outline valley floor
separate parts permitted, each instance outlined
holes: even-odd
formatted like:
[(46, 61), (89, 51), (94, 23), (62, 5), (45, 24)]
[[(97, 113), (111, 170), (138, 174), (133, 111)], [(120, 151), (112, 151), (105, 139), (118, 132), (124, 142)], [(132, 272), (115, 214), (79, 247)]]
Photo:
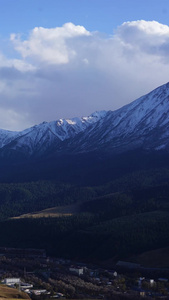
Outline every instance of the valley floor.
[[(18, 278), (22, 281), (22, 285), (13, 284), (16, 288), (7, 287), (1, 283), (0, 288), (0, 299), (7, 299), (17, 298), (24, 299), (29, 299), (29, 295), (33, 299), (65, 298), (70, 299), (112, 299), (117, 300), (134, 299), (138, 299), (143, 296), (149, 298), (158, 299), (162, 298), (169, 299), (169, 270), (144, 270), (128, 268), (114, 266), (114, 268), (107, 268), (85, 263), (62, 259), (29, 256), (30, 252), (26, 252), (28, 253), (27, 257), (16, 256), (9, 251), (8, 255), (0, 255), (0, 270), (1, 282), (6, 278)], [(20, 292), (24, 282), (31, 284), (33, 288), (27, 288), (26, 290), (27, 294)]]

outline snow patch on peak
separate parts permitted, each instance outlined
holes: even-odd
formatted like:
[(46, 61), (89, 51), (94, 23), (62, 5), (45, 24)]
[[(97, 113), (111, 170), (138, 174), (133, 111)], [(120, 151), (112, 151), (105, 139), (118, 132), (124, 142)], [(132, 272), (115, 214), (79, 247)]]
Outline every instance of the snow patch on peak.
[(77, 122), (75, 120), (71, 119), (68, 119), (66, 120), (68, 124), (72, 125), (76, 125)]
[(107, 115), (108, 111), (97, 111), (93, 113), (89, 116), (87, 117), (82, 117), (82, 118), (85, 122), (94, 123), (105, 117)]

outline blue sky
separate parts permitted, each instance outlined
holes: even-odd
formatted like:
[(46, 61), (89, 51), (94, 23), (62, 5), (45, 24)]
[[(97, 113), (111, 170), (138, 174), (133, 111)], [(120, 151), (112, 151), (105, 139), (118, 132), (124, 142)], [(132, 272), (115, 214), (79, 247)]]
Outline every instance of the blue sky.
[(1, 35), (5, 36), (9, 35), (11, 31), (18, 32), (22, 32), (26, 33), (33, 28), (37, 26), (50, 27), (62, 26), (64, 23), (71, 22), (77, 25), (83, 25), (88, 31), (99, 31), (105, 33), (112, 34), (114, 29), (124, 22), (143, 19), (148, 21), (153, 20), (169, 25), (169, 5), (168, 0), (92, 0), (15, 0), (0, 0), (0, 4), (1, 8), (0, 13), (0, 21)]
[(12, 130), (21, 130), (44, 121), (51, 121), (60, 118), (67, 118), (88, 115), (97, 110), (114, 110), (132, 101), (169, 80), (169, 0), (47, 0), (0, 0), (0, 128)]

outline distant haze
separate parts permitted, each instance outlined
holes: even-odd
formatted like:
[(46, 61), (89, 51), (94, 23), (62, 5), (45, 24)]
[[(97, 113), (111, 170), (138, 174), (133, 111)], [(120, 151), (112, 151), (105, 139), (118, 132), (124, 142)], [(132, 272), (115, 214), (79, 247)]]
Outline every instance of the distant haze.
[(169, 26), (153, 21), (138, 20), (124, 23), (114, 30), (112, 35), (89, 31), (83, 25), (77, 25), (69, 22), (60, 27), (49, 28), (35, 27), (27, 34), (10, 33), (10, 41), (6, 39), (4, 49), (0, 53), (0, 128), (12, 130), (20, 130), (45, 121), (50, 121), (62, 118), (68, 118), (86, 116), (95, 111), (104, 110), (114, 110), (149, 92), (158, 86), (169, 81)]

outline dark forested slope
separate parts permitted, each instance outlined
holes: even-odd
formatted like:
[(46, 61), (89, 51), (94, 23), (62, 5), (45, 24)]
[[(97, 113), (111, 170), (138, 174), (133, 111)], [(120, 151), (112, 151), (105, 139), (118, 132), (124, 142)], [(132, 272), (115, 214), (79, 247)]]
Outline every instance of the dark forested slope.
[[(132, 255), (159, 248), (169, 246), (169, 171), (166, 167), (146, 170), (139, 170), (118, 176), (113, 180), (101, 185), (93, 186), (82, 186), (65, 183), (59, 183), (55, 180), (40, 181), (23, 183), (0, 183), (0, 216), (1, 220), (0, 227), (0, 246), (17, 247), (45, 248), (50, 255), (60, 256), (77, 259), (89, 260), (122, 259), (126, 259)], [(58, 208), (71, 206), (72, 205), (78, 206), (78, 213), (68, 216), (52, 217), (38, 218), (34, 218), (34, 214), (28, 218), (11, 219), (11, 217), (18, 216), (22, 214), (31, 213), (47, 208), (56, 206), (56, 212)]]

